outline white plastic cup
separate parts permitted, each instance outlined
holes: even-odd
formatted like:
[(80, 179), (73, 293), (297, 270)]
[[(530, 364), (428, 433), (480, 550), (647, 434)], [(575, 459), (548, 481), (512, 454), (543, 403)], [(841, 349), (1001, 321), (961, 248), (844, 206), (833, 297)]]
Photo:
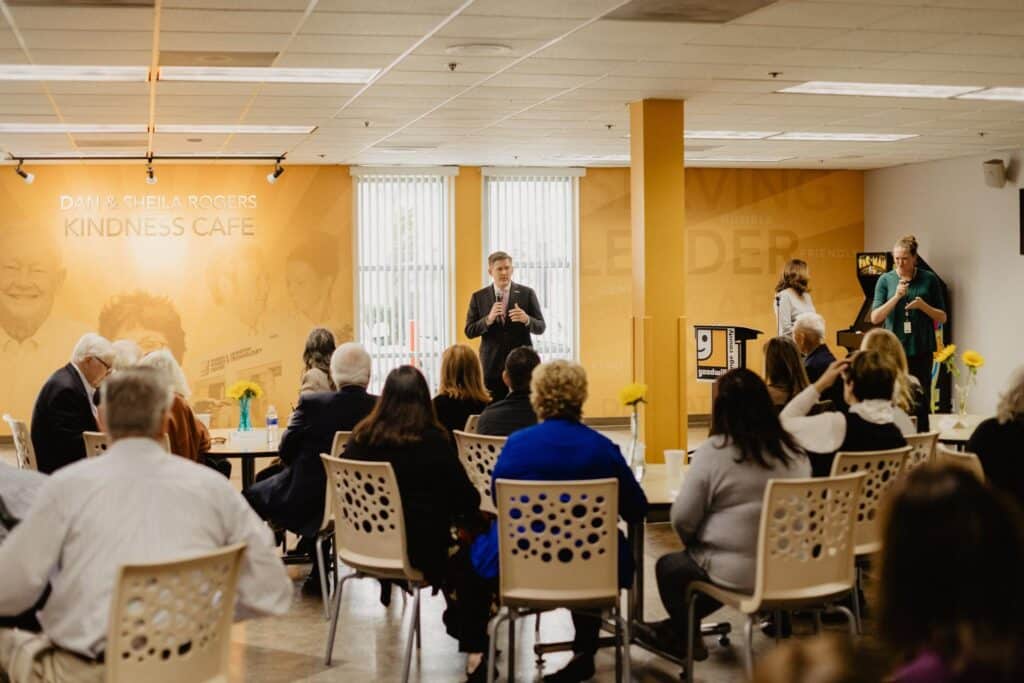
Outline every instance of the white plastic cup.
[(680, 480), (682, 476), (682, 468), (685, 457), (685, 451), (680, 449), (666, 449), (664, 452), (664, 457), (666, 468), (666, 474), (670, 482), (675, 482)]

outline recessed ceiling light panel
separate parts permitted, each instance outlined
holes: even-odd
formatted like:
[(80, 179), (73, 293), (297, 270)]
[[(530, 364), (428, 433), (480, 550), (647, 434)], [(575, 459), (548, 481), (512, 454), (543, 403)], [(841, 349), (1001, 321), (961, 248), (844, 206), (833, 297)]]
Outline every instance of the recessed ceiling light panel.
[(44, 65), (0, 64), (0, 81), (117, 81), (146, 82), (149, 77), (149, 66), (80, 66)]
[(160, 66), (159, 71), (159, 80), (168, 81), (252, 82), (275, 83), (365, 84), (375, 77), (380, 69), (337, 68), (277, 68), (243, 67), (189, 66)]
[(145, 133), (149, 130), (147, 124), (76, 124), (54, 123), (0, 123), (0, 133), (37, 134), (77, 134), (100, 133)]
[(782, 93), (892, 97), (915, 98), (938, 98), (943, 99), (959, 96), (973, 91), (982, 90), (980, 86), (873, 83), (851, 82), (811, 81), (781, 89), (775, 92)]
[(1017, 101), (1024, 102), (1024, 88), (1018, 87), (994, 87), (988, 89), (959, 96), (958, 99), (994, 100), (1000, 101)]
[(763, 139), (780, 134), (780, 131), (740, 131), (718, 130), (684, 130), (684, 139), (725, 139), (748, 140), (756, 140)]
[(840, 141), (863, 142), (891, 142), (915, 138), (919, 134), (897, 134), (830, 132), (787, 132), (769, 138), (769, 140), (812, 141)]
[(165, 125), (156, 125), (155, 133), (170, 134), (227, 134), (231, 135), (258, 134), (305, 135), (312, 133), (317, 126), (271, 125), (218, 125), (169, 124)]

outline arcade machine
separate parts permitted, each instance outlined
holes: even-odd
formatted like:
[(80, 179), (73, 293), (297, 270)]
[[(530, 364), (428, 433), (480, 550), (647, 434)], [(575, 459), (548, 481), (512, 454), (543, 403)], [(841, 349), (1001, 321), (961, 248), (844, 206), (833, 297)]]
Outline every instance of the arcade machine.
[[(893, 268), (891, 252), (860, 252), (856, 258), (856, 274), (862, 290), (866, 297), (851, 327), (837, 332), (837, 345), (845, 348), (850, 352), (859, 349), (863, 334), (876, 326), (869, 319), (876, 283), (881, 275)], [(933, 398), (938, 397), (937, 412), (951, 412), (952, 397), (950, 380), (948, 373), (933, 367)], [(942, 279), (919, 254), (917, 264), (918, 268), (931, 271), (939, 278), (946, 304), (947, 322), (936, 331), (941, 344), (952, 343), (952, 325), (951, 302), (949, 289)]]

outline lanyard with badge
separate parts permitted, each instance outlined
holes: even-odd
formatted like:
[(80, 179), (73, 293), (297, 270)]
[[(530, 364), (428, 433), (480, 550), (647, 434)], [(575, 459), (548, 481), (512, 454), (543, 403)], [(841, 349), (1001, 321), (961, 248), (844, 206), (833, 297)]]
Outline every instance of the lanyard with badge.
[[(904, 313), (903, 332), (904, 335), (912, 335), (912, 328), (911, 317), (912, 311), (904, 309)], [(908, 300), (909, 298), (909, 288), (906, 295), (905, 295)], [(908, 287), (913, 278), (911, 280), (907, 280)], [(916, 270), (915, 273), (916, 276)]]

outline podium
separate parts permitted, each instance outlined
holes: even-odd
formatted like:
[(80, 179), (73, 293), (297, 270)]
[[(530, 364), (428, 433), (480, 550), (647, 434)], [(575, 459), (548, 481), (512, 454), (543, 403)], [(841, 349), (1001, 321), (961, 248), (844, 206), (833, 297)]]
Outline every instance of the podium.
[(730, 370), (746, 366), (746, 342), (757, 338), (763, 332), (746, 327), (725, 325), (695, 325), (694, 329), (696, 341), (696, 377), (698, 381), (713, 382)]

